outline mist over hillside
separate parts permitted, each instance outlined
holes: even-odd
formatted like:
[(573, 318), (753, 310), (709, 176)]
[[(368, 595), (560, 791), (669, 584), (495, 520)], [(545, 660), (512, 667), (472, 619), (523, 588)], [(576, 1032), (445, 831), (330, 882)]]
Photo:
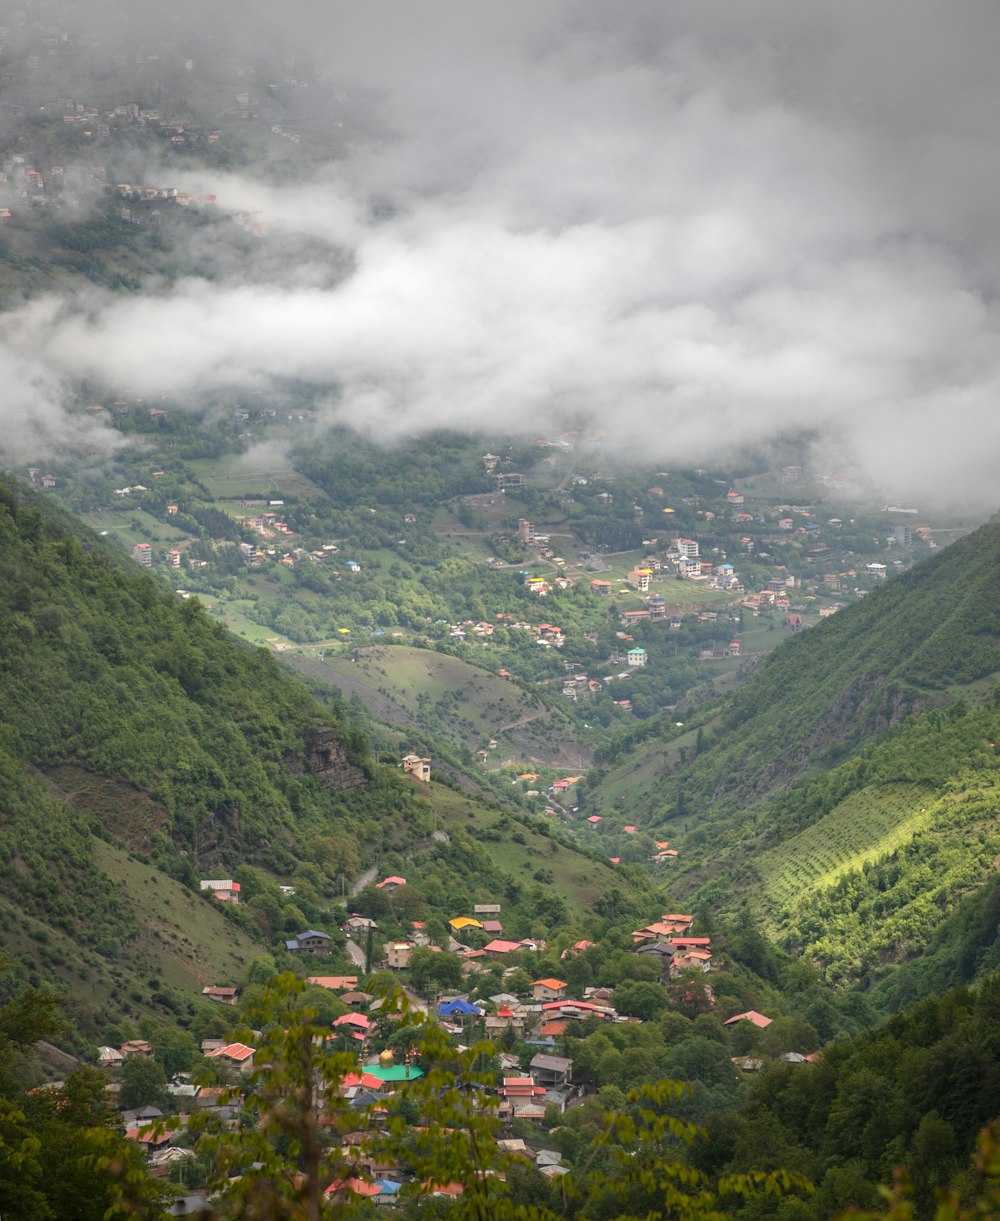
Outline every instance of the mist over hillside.
[[(95, 164), (192, 197), (205, 225), (196, 233), (164, 236), (189, 250), (168, 275), (135, 266), (126, 289), (40, 282), (27, 303), (7, 303), (0, 367), (15, 390), (6, 404), (8, 453), (20, 461), (106, 433), (67, 414), (84, 374), (97, 391), (174, 398), (197, 410), (224, 387), (269, 396), (293, 381), (320, 407), (317, 426), (344, 421), (387, 440), (438, 427), (601, 433), (604, 446), (679, 463), (703, 463), (793, 431), (811, 436), (814, 463), (898, 495), (991, 508), (993, 411), (998, 372), (994, 295), (1000, 262), (990, 223), (998, 183), (990, 151), (998, 88), (988, 54), (1000, 16), (983, 2), (945, 14), (922, 3), (806, 13), (793, 4), (634, 5), (610, 18), (604, 6), (555, 2), (488, 13), (440, 0), (428, 6), (378, 5), (215, 6), (209, 16), (151, 7), (80, 15), (54, 5), (30, 5), (6, 24), (0, 106), (10, 239), (36, 206), (19, 192), (20, 163), (75, 103), (94, 114), (94, 143), (61, 149), (59, 170)], [(139, 136), (138, 118), (105, 119), (109, 104), (178, 121), (180, 145)], [(76, 190), (79, 209), (103, 207), (118, 185), (108, 179), (101, 189)], [(246, 241), (219, 236), (236, 221), (246, 227)]]

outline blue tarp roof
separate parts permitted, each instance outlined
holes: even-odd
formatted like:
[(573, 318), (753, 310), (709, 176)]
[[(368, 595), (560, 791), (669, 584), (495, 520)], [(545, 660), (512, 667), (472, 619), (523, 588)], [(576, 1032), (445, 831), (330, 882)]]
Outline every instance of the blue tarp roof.
[(446, 1016), (461, 1015), (468, 1016), (477, 1016), (481, 1014), (481, 1010), (475, 1005), (458, 997), (457, 999), (445, 1002), (441, 1002), (438, 1007), (438, 1011), (439, 1015)]

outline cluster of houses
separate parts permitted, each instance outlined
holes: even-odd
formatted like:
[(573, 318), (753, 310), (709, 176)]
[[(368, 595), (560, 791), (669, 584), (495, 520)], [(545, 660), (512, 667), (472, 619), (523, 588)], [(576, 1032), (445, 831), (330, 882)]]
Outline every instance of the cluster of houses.
[[(639, 1023), (639, 1018), (618, 1013), (611, 986), (584, 986), (574, 995), (566, 979), (544, 974), (518, 993), (503, 991), (477, 1001), (460, 992), (435, 997), (427, 1006), (413, 1001), (463, 1047), (482, 1037), (494, 1044), (499, 1071), (493, 1087), (479, 1087), (482, 1108), (494, 1111), (503, 1122), (498, 1149), (527, 1159), (548, 1178), (565, 1172), (560, 1155), (537, 1147), (540, 1143), (514, 1135), (510, 1125), (518, 1121), (536, 1125), (539, 1133), (589, 1087), (574, 1078), (572, 1057), (559, 1054), (563, 1038), (575, 1023)], [(327, 1038), (357, 1054), (357, 1067), (329, 1089), (358, 1114), (358, 1129), (343, 1136), (355, 1169), (351, 1177), (331, 1185), (331, 1190), (391, 1204), (411, 1177), (405, 1164), (374, 1149), (387, 1099), (424, 1076), (415, 1051), (375, 1053), (400, 1015), (393, 1006), (361, 989), (359, 974), (307, 975), (306, 983), (335, 993), (346, 1010), (332, 1022)], [(163, 1117), (153, 1107), (123, 1115), (126, 1135), (144, 1148), (151, 1173), (164, 1175), (177, 1160), (192, 1156), (178, 1141), (186, 1126), (185, 1114), (211, 1107), (221, 1123), (239, 1123), (243, 1079), (258, 1066), (256, 1045), (210, 1038), (201, 1044), (202, 1055), (226, 1067), (230, 1088), (200, 1087), (183, 1075), (170, 1086), (182, 1118), (163, 1131), (155, 1122)], [(692, 915), (672, 912), (632, 932), (632, 952), (658, 963), (660, 983), (667, 986), (685, 972), (714, 1004), (709, 977), (715, 968), (710, 936), (694, 936)], [(471, 978), (489, 964), (503, 963), (505, 977), (546, 948), (544, 941), (528, 938), (504, 940), (500, 903), (484, 902), (449, 920), (451, 934), (479, 933), (476, 948), (449, 938), (449, 947), (463, 959), (464, 972)], [(411, 939), (385, 944), (385, 965), (404, 970), (414, 946), (430, 944), (423, 923), (415, 921)], [(100, 1048), (100, 1064), (118, 1069), (129, 1056), (153, 1056), (154, 1047), (138, 1038), (115, 1048)], [(313, 953), (329, 952), (329, 935), (309, 929), (288, 943), (288, 948)], [(222, 878), (203, 881), (202, 889), (224, 902), (238, 902), (239, 886)], [(236, 1005), (240, 994), (235, 986), (211, 985), (201, 991), (204, 999), (223, 1005)], [(731, 1016), (723, 1025), (731, 1029), (744, 1022), (764, 1031), (773, 1019), (752, 1009)], [(374, 919), (356, 913), (346, 920), (342, 930), (352, 936), (378, 930)], [(407, 878), (388, 874), (375, 887), (388, 895), (407, 886)], [(743, 1071), (756, 1072), (765, 1064), (758, 1054), (732, 1058)], [(561, 963), (594, 948), (591, 941), (581, 940), (563, 949)], [(790, 1051), (783, 1058), (802, 1064), (813, 1058)], [(658, 856), (665, 859), (670, 845), (657, 843)], [(454, 1195), (453, 1187), (427, 1189)]]
[(644, 957), (649, 957), (659, 964), (661, 979), (670, 980), (686, 969), (694, 968), (708, 974), (712, 968), (711, 938), (689, 936), (694, 917), (685, 914), (669, 913), (661, 916), (660, 920), (633, 932), (633, 944), (636, 953)]
[[(358, 1114), (357, 1129), (344, 1133), (344, 1153), (354, 1169), (351, 1178), (330, 1184), (330, 1193), (343, 1192), (372, 1199), (377, 1203), (391, 1203), (413, 1177), (405, 1163), (377, 1148), (381, 1139), (380, 1120), (388, 1099), (424, 1077), (415, 1050), (403, 1053), (400, 1063), (392, 1051), (370, 1052), (370, 1039), (398, 1020), (398, 1013), (357, 988), (358, 976), (309, 976), (306, 982), (334, 991), (349, 1009), (332, 1023), (329, 1040), (347, 1038), (357, 1050), (357, 1068), (327, 1087), (328, 1095)], [(221, 1126), (236, 1129), (243, 1121), (244, 1079), (257, 1068), (255, 1046), (209, 1038), (200, 1045), (204, 1056), (229, 1067), (229, 1086), (202, 1086), (180, 1073), (168, 1087), (177, 1111), (167, 1124), (164, 1111), (152, 1105), (122, 1112), (121, 1121), (124, 1135), (144, 1149), (148, 1171), (155, 1176), (167, 1175), (176, 1164), (194, 1156), (186, 1135), (191, 1115), (208, 1111)], [(572, 1082), (572, 1060), (543, 1049), (533, 1054), (526, 1068), (518, 1056), (499, 1050), (500, 1077), (493, 1089), (482, 1089), (481, 1108), (494, 1111), (505, 1123), (504, 1135), (498, 1138), (498, 1150), (527, 1159), (549, 1178), (565, 1172), (560, 1153), (532, 1148), (505, 1125), (515, 1120), (541, 1121), (554, 1111), (562, 1113), (577, 1091)], [(485, 1024), (489, 1038), (511, 1028), (520, 1038), (541, 1009), (552, 1010), (552, 1005), (533, 1002), (526, 1007), (512, 994), (497, 994), (485, 1008), (459, 996), (443, 998), (436, 1007), (437, 1022), (460, 1039)], [(100, 1048), (99, 1062), (110, 1070), (119, 1069), (128, 1056), (152, 1057), (154, 1046), (146, 1040), (131, 1040), (120, 1048)], [(566, 987), (557, 980), (545, 980), (532, 986), (535, 997), (547, 996)], [(459, 1187), (426, 1185), (427, 1194), (454, 1195)]]
[(464, 640), (471, 634), (479, 639), (486, 640), (493, 636), (497, 626), (529, 633), (540, 646), (547, 648), (562, 648), (565, 642), (565, 635), (560, 627), (547, 623), (533, 624), (523, 620), (514, 620), (512, 615), (505, 613), (496, 613), (496, 623), (488, 621), (475, 622), (471, 620), (449, 624), (449, 638), (453, 640)]
[(92, 167), (52, 165), (44, 169), (32, 164), (26, 154), (14, 153), (0, 170), (0, 198), (14, 205), (13, 209), (7, 205), (0, 209), (0, 222), (7, 223), (14, 221), (18, 204), (25, 204), (38, 209), (56, 202), (73, 209), (80, 208), (82, 199), (90, 192), (95, 181), (105, 184), (105, 167), (101, 165)]

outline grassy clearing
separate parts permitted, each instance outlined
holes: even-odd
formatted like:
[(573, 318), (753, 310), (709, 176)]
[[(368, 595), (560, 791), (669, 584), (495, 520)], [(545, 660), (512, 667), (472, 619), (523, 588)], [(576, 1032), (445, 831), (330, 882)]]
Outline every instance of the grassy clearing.
[[(505, 832), (503, 838), (490, 841), (485, 849), (500, 868), (526, 885), (532, 884), (535, 872), (541, 867), (552, 871), (553, 882), (547, 883), (563, 897), (573, 915), (579, 917), (589, 914), (595, 901), (613, 886), (626, 891), (630, 885), (615, 868), (601, 861), (590, 859), (521, 824), (516, 824), (513, 832)], [(452, 790), (431, 786), (430, 799), (445, 831), (460, 825), (476, 836), (496, 827), (501, 817), (496, 811)], [(522, 836), (524, 843), (514, 842), (510, 834)]]
[(206, 984), (240, 982), (251, 962), (265, 951), (201, 897), (118, 848), (96, 838), (92, 842), (96, 865), (118, 886), (137, 917), (139, 932), (126, 943), (120, 956), (109, 960), (52, 924), (40, 922), (0, 895), (0, 924), (5, 954), (28, 965), (31, 982), (51, 987), (68, 999), (62, 1012), (68, 1028), (94, 1042), (105, 1041), (111, 1025), (125, 1018), (137, 1022), (147, 1015), (162, 1020), (165, 1010), (153, 997), (168, 987), (195, 1001)]
[(589, 795), (588, 804), (603, 813), (611, 811), (628, 809), (631, 814), (647, 795), (653, 792), (660, 781), (665, 767), (665, 759), (663, 749), (657, 746), (634, 758), (628, 774), (614, 773)]
[(305, 476), (290, 468), (251, 468), (242, 466), (235, 454), (222, 457), (190, 460), (188, 467), (213, 498), (222, 500), (247, 499), (281, 499), (285, 497), (307, 496), (311, 498), (325, 499), (325, 494)]
[(212, 902), (116, 847), (101, 840), (95, 840), (95, 857), (100, 868), (119, 886), (124, 897), (135, 913), (143, 931), (131, 957), (133, 966), (143, 966), (155, 970), (166, 984), (198, 992), (209, 983), (230, 984), (242, 979), (250, 963), (264, 951), (261, 946), (212, 907)]
[(394, 701), (412, 717), (417, 718), (425, 705), (435, 705), (453, 730), (471, 746), (477, 746), (484, 737), (496, 736), (502, 727), (543, 712), (543, 706), (510, 682), (459, 659), (432, 651), (404, 646), (382, 647), (365, 647), (356, 651), (357, 662), (346, 655), (333, 656), (325, 660), (332, 671), (362, 682), (374, 691), (391, 691)]
[(83, 515), (82, 520), (95, 531), (107, 534), (122, 545), (130, 548), (139, 542), (146, 542), (170, 544), (186, 540), (189, 536), (186, 532), (155, 517), (136, 505), (131, 507), (128, 514), (108, 509), (99, 510)]
[(229, 603), (222, 618), (227, 628), (235, 634), (252, 643), (272, 647), (295, 647), (293, 643), (272, 628), (258, 623), (251, 619), (237, 607)]
[(894, 786), (890, 788), (855, 793), (806, 830), (759, 856), (755, 863), (770, 899), (780, 906), (807, 892), (823, 890), (833, 885), (845, 874), (894, 851), (931, 823), (933, 816), (925, 790), (917, 786)]

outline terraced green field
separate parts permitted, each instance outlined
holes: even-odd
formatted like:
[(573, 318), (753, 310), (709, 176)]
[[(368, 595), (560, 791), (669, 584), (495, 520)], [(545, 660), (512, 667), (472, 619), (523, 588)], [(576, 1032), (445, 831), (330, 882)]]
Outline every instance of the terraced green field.
[(805, 893), (822, 890), (836, 883), (842, 875), (895, 850), (912, 839), (913, 835), (931, 824), (933, 816), (925, 787), (898, 785), (873, 791), (868, 789), (855, 793), (807, 829), (773, 849), (763, 852), (754, 862), (770, 900), (777, 905), (783, 905)]

